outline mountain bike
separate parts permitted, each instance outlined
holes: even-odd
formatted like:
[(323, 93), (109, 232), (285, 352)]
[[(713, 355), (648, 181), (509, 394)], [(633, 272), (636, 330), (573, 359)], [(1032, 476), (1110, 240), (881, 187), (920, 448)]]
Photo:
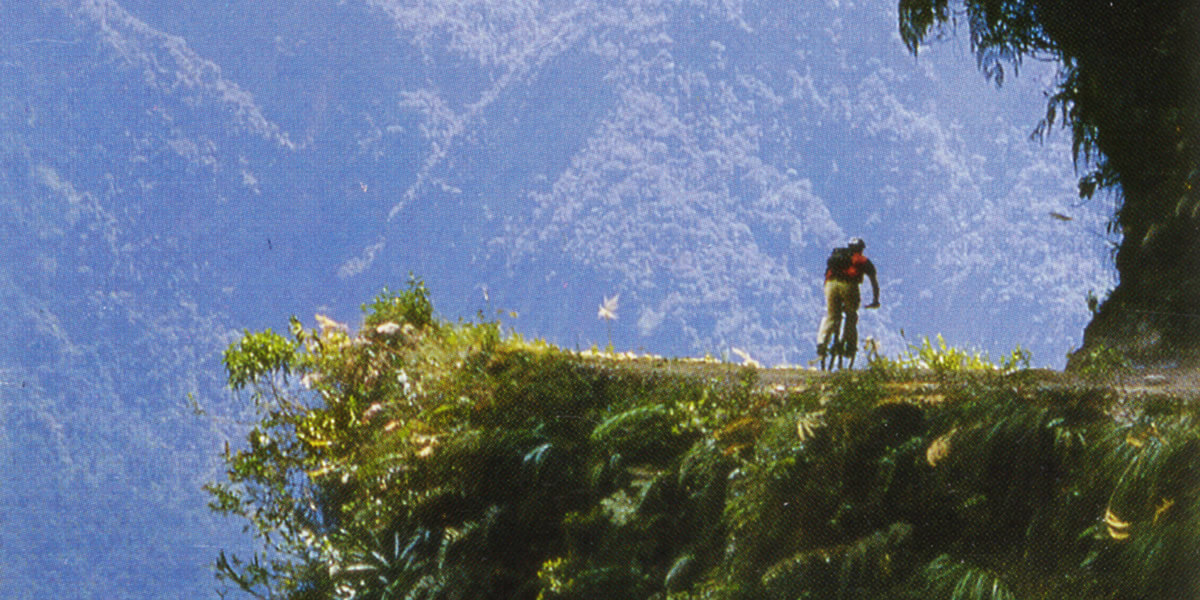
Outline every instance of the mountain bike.
[[(842, 330), (845, 325), (845, 319), (843, 318), (833, 336), (828, 353), (825, 355), (821, 356), (821, 371), (832, 371), (836, 369), (848, 368), (853, 369), (857, 349), (854, 344), (843, 343), (842, 334)], [(848, 365), (843, 366), (843, 360), (849, 358)]]

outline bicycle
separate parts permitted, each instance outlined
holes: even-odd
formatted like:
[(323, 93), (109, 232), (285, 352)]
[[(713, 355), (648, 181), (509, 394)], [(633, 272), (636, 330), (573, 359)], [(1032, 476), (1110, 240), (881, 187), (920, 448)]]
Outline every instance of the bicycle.
[[(854, 344), (845, 344), (842, 339), (841, 330), (844, 326), (845, 322), (844, 320), (835, 331), (827, 354), (821, 356), (821, 371), (834, 371), (836, 361), (836, 369), (848, 368), (853, 369), (857, 351), (857, 349)], [(843, 367), (843, 359), (849, 358), (848, 366)]]
[[(833, 335), (828, 353), (821, 356), (821, 371), (833, 371), (836, 363), (836, 369), (853, 368), (857, 352), (856, 343), (845, 343), (842, 337), (842, 330), (847, 326), (847, 320), (844, 315)], [(877, 309), (880, 305), (876, 302), (863, 307), (867, 309)], [(844, 358), (850, 358), (847, 366), (843, 367)]]

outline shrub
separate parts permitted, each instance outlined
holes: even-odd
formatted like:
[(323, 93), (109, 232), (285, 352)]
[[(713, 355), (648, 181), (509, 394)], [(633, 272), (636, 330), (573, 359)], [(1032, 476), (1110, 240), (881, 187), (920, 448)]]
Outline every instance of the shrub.
[(993, 362), (986, 353), (961, 349), (948, 345), (939, 333), (934, 344), (928, 337), (924, 337), (919, 345), (910, 345), (906, 351), (895, 359), (891, 359), (872, 352), (869, 363), (870, 370), (886, 375), (898, 377), (915, 370), (928, 370), (939, 376), (960, 373), (983, 372), (1010, 373), (1029, 368), (1030, 362), (1030, 353), (1019, 346), (997, 362)]
[(435, 325), (434, 312), (428, 291), (423, 280), (410, 274), (407, 289), (399, 292), (394, 292), (385, 287), (370, 304), (363, 304), (362, 309), (366, 315), (365, 322), (367, 327), (374, 327), (390, 322), (401, 324), (410, 324), (419, 330)]

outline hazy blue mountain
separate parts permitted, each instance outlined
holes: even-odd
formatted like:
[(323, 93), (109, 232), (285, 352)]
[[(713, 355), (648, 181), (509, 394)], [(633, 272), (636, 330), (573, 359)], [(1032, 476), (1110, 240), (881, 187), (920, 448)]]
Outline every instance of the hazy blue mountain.
[[(595, 313), (603, 297), (621, 293), (613, 345), (668, 355), (726, 354), (736, 345), (767, 364), (810, 361), (821, 307), (820, 276), (829, 247), (862, 235), (881, 273), (884, 307), (864, 315), (861, 329), (894, 353), (924, 334), (998, 354), (1023, 344), (1039, 365), (1061, 366), (1089, 317), (1083, 297), (1111, 286), (1102, 201), (1078, 206), (1067, 136), (1037, 144), (1027, 139), (1041, 114), (1052, 65), (1027, 64), (999, 90), (979, 76), (964, 40), (951, 37), (914, 60), (899, 41), (893, 6), (855, 2), (714, 2), (192, 1), (0, 2), (0, 330), (10, 342), (0, 352), (0, 403), (5, 481), (0, 496), (0, 594), (7, 598), (210, 598), (214, 585), (206, 568), (219, 549), (245, 546), (236, 526), (208, 516), (200, 485), (219, 476), (214, 458), (224, 440), (239, 441), (241, 406), (222, 389), (220, 350), (243, 329), (283, 328), (290, 313), (311, 324), (314, 311), (354, 323), (359, 305), (384, 286), (402, 287), (410, 271), (426, 278), (442, 316), (454, 319), (505, 308), (520, 314), (504, 322), (569, 347), (607, 344), (608, 329)], [(193, 416), (189, 393), (208, 413)]]

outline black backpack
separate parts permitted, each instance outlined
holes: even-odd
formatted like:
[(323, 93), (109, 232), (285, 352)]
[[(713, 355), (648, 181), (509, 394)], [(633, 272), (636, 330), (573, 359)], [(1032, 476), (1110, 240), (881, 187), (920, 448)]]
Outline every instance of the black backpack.
[(834, 276), (848, 276), (849, 272), (853, 265), (853, 257), (854, 253), (852, 249), (848, 247), (839, 247), (833, 249), (827, 261), (827, 271)]

